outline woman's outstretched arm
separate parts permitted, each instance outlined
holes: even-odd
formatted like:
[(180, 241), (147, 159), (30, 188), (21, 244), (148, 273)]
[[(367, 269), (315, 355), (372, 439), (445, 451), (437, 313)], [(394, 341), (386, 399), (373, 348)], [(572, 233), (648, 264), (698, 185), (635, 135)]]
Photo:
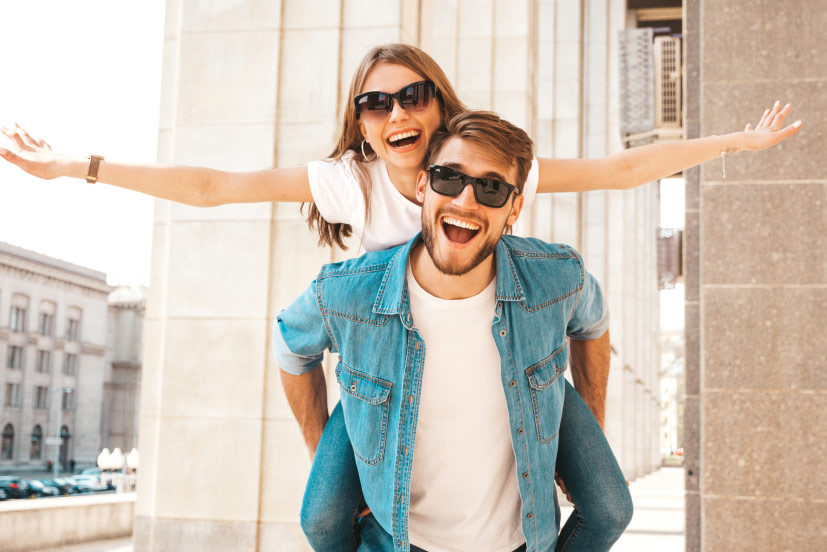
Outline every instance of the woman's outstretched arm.
[[(118, 163), (105, 160), (100, 163), (98, 171), (98, 181), (165, 199), (200, 207), (208, 207), (231, 203), (245, 203), (283, 201), (304, 202), (312, 201), (306, 167), (283, 168), (246, 172), (229, 172), (206, 168), (150, 164), (142, 165)], [(87, 176), (90, 162), (88, 158), (52, 152), (48, 143), (31, 137), (25, 130), (16, 125), (10, 128), (3, 128), (2, 132), (11, 142), (15, 151), (0, 147), (0, 157), (39, 178), (50, 179), (61, 177), (71, 177), (83, 179)]]
[(680, 141), (665, 142), (632, 148), (601, 159), (539, 159), (539, 192), (578, 192), (608, 189), (626, 190), (671, 175), (720, 156), (722, 152), (734, 152), (747, 150), (756, 151), (768, 148), (795, 134), (801, 127), (801, 120), (782, 129), (783, 121), (790, 112), (791, 104), (781, 107), (777, 101), (773, 108), (765, 111), (760, 121), (754, 129), (748, 124), (745, 130), (724, 135)]

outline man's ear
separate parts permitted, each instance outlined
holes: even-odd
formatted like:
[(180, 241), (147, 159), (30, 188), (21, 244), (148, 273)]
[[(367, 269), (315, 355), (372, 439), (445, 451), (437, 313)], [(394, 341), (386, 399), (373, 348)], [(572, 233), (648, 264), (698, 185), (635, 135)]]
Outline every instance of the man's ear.
[(525, 197), (522, 193), (518, 195), (515, 195), (514, 199), (512, 203), (511, 211), (507, 219), (506, 225), (512, 226), (518, 219), (523, 207)]
[(425, 192), (426, 187), (428, 183), (429, 175), (426, 170), (420, 170), (417, 177), (416, 188), (416, 199), (420, 204), (424, 204)]

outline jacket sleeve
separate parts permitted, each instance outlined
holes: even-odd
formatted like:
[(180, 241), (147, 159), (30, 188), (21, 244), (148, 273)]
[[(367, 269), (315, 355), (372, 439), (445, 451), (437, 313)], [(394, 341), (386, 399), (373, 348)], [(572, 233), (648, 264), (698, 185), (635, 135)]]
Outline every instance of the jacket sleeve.
[(275, 357), (281, 369), (291, 374), (298, 375), (308, 372), (320, 364), (326, 349), (331, 350), (333, 346), (317, 298), (317, 281), (314, 281), (292, 304), (278, 314), (273, 329), (273, 337)]
[(568, 322), (567, 335), (573, 339), (582, 340), (590, 340), (600, 338), (609, 329), (609, 318), (608, 307), (605, 302), (600, 286), (596, 278), (588, 272), (583, 269), (584, 279), (583, 287), (578, 296), (577, 302)]

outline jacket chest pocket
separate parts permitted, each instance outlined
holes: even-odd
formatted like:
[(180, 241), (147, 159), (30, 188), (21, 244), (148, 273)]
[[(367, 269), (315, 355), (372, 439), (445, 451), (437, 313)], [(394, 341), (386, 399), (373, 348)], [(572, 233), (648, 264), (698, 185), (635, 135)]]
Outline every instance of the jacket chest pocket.
[(340, 360), (336, 372), (341, 391), (341, 400), (347, 428), (355, 456), (365, 463), (371, 465), (376, 464), (383, 459), (387, 432), (389, 409), (389, 400), (392, 383), (387, 381), (350, 368)]
[(567, 360), (567, 349), (565, 343), (543, 360), (531, 366), (525, 370), (528, 380), (538, 440), (542, 444), (550, 444), (558, 435), (565, 390), (565, 386), (560, 384), (559, 379), (566, 370)]

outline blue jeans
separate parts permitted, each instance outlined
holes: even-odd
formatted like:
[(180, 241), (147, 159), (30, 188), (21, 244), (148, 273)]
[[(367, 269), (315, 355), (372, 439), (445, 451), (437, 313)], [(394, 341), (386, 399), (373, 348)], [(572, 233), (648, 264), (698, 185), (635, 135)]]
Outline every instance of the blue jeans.
[[(600, 427), (578, 393), (566, 381), (566, 392), (559, 434), (559, 446), (556, 467), (559, 475), (566, 485), (574, 505), (574, 511), (561, 530), (555, 552), (568, 552), (609, 550), (631, 520), (633, 508), (626, 481)], [(392, 539), (370, 515), (357, 524), (357, 516), (364, 506), (353, 451), (344, 426), (344, 420), (340, 403), (331, 414), (317, 449), (304, 497), (301, 514), (301, 526), (314, 550), (329, 552), (377, 552), (392, 549)]]

